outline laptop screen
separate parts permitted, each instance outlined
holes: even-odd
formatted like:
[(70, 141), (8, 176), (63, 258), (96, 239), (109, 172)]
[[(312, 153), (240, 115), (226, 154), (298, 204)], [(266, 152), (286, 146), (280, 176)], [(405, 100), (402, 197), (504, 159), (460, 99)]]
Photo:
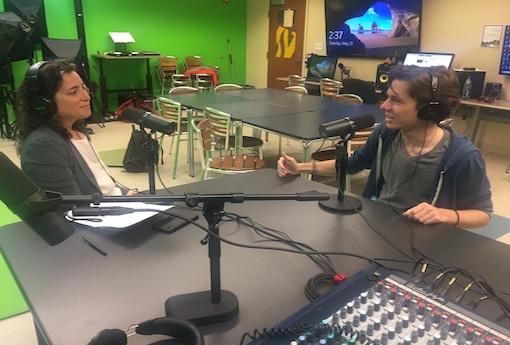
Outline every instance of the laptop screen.
[(322, 78), (327, 78), (334, 79), (334, 77), (337, 65), (337, 57), (328, 56), (324, 56), (312, 54), (306, 61), (307, 71), (307, 79), (309, 80), (311, 79), (318, 80)]
[(421, 67), (444, 66), (447, 68), (450, 68), (452, 62), (455, 54), (443, 53), (428, 53), (408, 52), (404, 58), (403, 65), (416, 65)]

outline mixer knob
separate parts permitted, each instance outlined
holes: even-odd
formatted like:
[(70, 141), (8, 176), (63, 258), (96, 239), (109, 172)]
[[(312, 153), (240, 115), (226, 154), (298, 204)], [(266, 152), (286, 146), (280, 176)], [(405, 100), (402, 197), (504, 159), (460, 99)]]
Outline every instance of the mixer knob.
[(401, 310), (402, 304), (401, 300), (397, 300), (395, 303), (394, 311), (396, 315), (400, 314)]
[(404, 317), (402, 319), (402, 326), (403, 328), (407, 328), (409, 325), (409, 317), (408, 315), (404, 315)]
[(379, 318), (374, 318), (373, 323), (375, 331), (376, 330), (380, 330), (381, 326), (381, 322)]
[(433, 339), (434, 341), (434, 345), (440, 345), (441, 343), (441, 338), (440, 334), (436, 333), (435, 335), (434, 333)]
[(382, 281), (378, 281), (376, 287), (376, 291), (380, 293), (381, 292), (384, 290), (384, 282)]
[(360, 317), (360, 321), (363, 322), (365, 322), (367, 319), (367, 311), (363, 309), (362, 308), (359, 312)]
[(442, 314), (441, 311), (436, 309), (435, 311), (434, 309), (433, 316), (433, 322), (438, 324), (441, 319)]
[(373, 336), (374, 332), (374, 328), (373, 324), (368, 324), (367, 327), (366, 333), (369, 337)]
[(388, 330), (388, 339), (392, 340), (393, 339), (395, 338), (396, 334), (395, 334), (396, 332), (394, 327), (389, 327)]
[(374, 306), (374, 311), (378, 312), (380, 310), (381, 302), (380, 300), (376, 300), (375, 302), (374, 300), (373, 308)]
[(347, 316), (347, 311), (346, 307), (343, 307), (340, 312), (340, 317), (341, 319), (345, 319)]
[(356, 309), (360, 308), (361, 302), (360, 303), (360, 298), (357, 298), (354, 302), (354, 308)]
[(374, 296), (374, 291), (371, 289), (370, 288), (367, 292), (367, 295), (368, 299), (372, 299)]
[(353, 322), (352, 323), (354, 327), (358, 327), (360, 323), (360, 319), (359, 315), (355, 315), (353, 318)]
[(404, 345), (411, 345), (411, 338), (410, 336), (406, 336), (404, 339)]
[(387, 333), (383, 333), (381, 336), (381, 337), (380, 341), (381, 345), (387, 345), (388, 343), (388, 335)]
[(413, 330), (411, 333), (411, 342), (413, 343), (417, 343), (418, 341), (419, 335), (417, 330)]
[(386, 306), (387, 304), (387, 296), (383, 295), (382, 297), (381, 295), (380, 305), (382, 306)]
[(339, 323), (339, 312), (337, 312), (333, 314), (332, 319), (332, 324), (335, 325)]
[(382, 325), (386, 325), (388, 321), (388, 316), (386, 312), (382, 314), (381, 317), (381, 323)]
[(347, 303), (347, 312), (348, 314), (352, 314), (354, 311), (354, 303), (355, 302), (351, 301)]
[(401, 332), (402, 334), (403, 322), (399, 320), (399, 321), (396, 322), (395, 327), (395, 332), (400, 334)]
[(394, 318), (395, 312), (395, 308), (393, 307), (389, 307), (388, 309), (387, 316), (388, 320), (393, 320)]
[(405, 295), (404, 298), (404, 307), (408, 308), (411, 304), (412, 298), (410, 295)]
[(425, 325), (423, 323), (418, 326), (418, 330), (417, 332), (419, 337), (423, 337), (425, 334)]
[(374, 312), (374, 305), (370, 304), (369, 304), (367, 308), (367, 315), (369, 316), (373, 316)]
[(449, 327), (449, 331), (454, 332), (456, 332), (458, 324), (458, 319), (454, 318), (453, 318), (451, 319), (450, 320)]
[(414, 322), (416, 319), (416, 310), (411, 310), (409, 313), (409, 320), (410, 322)]
[(440, 329), (440, 335), (442, 340), (446, 340), (448, 337), (448, 329), (444, 327)]
[(466, 339), (470, 341), (474, 339), (474, 337), (475, 329), (472, 327), (467, 327), (466, 332)]
[(368, 296), (367, 292), (362, 292), (360, 295), (360, 301), (362, 304), (366, 304), (367, 302), (367, 294)]
[(391, 289), (390, 287), (389, 293), (390, 291), (389, 295), (389, 299), (391, 300), (395, 300), (397, 296), (397, 290), (398, 292), (397, 288), (393, 287)]
[(426, 308), (426, 304), (424, 302), (420, 302), (418, 305), (418, 314), (420, 315), (424, 315), (425, 313)]
[(431, 329), (432, 325), (432, 323), (430, 319), (426, 319), (424, 324), (425, 326), (425, 330), (428, 331)]
[(484, 339), (484, 344), (486, 345), (493, 344), (493, 340), (495, 340), (490, 336), (486, 336)]

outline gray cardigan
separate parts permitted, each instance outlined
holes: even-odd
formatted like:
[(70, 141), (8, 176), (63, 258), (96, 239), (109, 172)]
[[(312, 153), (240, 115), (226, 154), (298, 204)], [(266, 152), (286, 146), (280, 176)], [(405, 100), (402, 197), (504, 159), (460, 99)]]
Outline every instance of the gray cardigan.
[[(45, 190), (57, 192), (67, 195), (88, 195), (96, 193), (102, 193), (92, 172), (78, 151), (74, 146), (70, 140), (63, 137), (53, 130), (47, 127), (40, 127), (35, 130), (27, 137), (22, 146), (21, 153), (21, 169), (39, 186)], [(125, 195), (126, 189), (121, 188)]]

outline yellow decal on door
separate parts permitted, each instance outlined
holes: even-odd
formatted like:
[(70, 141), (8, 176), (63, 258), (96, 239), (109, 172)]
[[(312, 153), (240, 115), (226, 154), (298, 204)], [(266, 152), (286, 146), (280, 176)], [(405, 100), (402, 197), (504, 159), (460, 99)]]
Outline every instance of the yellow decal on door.
[(296, 48), (296, 38), (297, 34), (293, 31), (290, 31), (286, 28), (279, 26), (276, 31), (276, 39), (277, 47), (275, 57), (280, 58), (290, 58), (294, 55)]

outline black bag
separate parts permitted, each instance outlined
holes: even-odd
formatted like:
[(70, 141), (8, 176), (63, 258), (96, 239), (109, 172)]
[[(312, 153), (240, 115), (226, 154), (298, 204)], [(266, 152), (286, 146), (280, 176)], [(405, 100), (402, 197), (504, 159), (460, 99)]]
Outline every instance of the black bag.
[(123, 160), (123, 166), (126, 171), (131, 172), (148, 172), (147, 153), (144, 148), (144, 144), (148, 143), (151, 139), (150, 134), (149, 134), (142, 130), (137, 130), (133, 124), (132, 129), (132, 134), (125, 153)]

